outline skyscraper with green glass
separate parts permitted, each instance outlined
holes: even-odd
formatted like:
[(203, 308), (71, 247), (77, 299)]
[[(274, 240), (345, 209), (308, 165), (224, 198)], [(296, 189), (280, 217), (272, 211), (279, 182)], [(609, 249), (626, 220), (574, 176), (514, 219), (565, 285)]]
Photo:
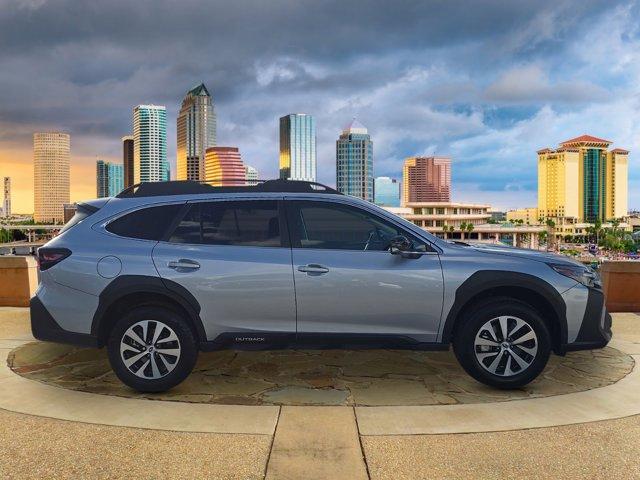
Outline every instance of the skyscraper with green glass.
[(584, 135), (562, 142), (556, 150), (545, 148), (538, 151), (538, 210), (541, 218), (568, 219), (573, 223), (580, 222), (593, 223), (599, 220), (604, 222), (614, 218), (620, 219), (627, 215), (628, 197), (628, 150), (618, 148), (608, 151), (611, 141), (588, 135)]
[(124, 188), (124, 169), (122, 164), (116, 164), (100, 160), (96, 160), (96, 198), (111, 197), (118, 195)]
[(146, 105), (137, 105), (133, 111), (134, 160), (134, 183), (147, 182), (167, 181), (171, 178), (167, 156), (166, 125), (166, 106)]

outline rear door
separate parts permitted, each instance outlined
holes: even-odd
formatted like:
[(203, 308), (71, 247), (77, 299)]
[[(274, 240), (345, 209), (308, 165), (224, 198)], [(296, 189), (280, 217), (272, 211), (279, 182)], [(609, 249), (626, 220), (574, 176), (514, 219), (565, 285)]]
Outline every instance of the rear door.
[[(201, 304), (201, 315), (208, 339), (228, 343), (267, 342), (278, 335), (286, 337), (295, 335), (296, 325), (295, 299), (290, 250), (285, 221), (281, 213), (283, 201), (275, 199), (234, 199), (190, 203), (186, 212), (166, 241), (159, 242), (153, 253), (154, 262), (162, 278), (175, 282), (188, 290)], [(266, 336), (260, 332), (270, 332)]]

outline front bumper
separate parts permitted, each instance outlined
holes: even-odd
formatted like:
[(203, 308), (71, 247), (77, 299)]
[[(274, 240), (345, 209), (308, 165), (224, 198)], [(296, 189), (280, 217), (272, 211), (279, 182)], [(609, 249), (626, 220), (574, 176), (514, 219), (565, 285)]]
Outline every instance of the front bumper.
[(574, 342), (564, 346), (564, 351), (571, 351), (604, 348), (612, 338), (612, 320), (611, 316), (606, 310), (604, 294), (602, 290), (593, 288), (589, 288), (587, 303), (579, 332)]
[(66, 331), (62, 329), (36, 295), (30, 299), (30, 313), (32, 334), (37, 340), (65, 343), (81, 346), (94, 347), (98, 346), (97, 338), (92, 335)]

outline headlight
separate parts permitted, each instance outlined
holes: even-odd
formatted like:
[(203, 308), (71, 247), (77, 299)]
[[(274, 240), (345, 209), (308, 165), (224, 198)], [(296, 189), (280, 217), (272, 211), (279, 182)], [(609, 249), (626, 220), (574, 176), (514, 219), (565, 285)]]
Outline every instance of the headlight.
[(560, 274), (570, 278), (588, 287), (600, 287), (600, 280), (598, 274), (590, 268), (582, 266), (565, 264), (549, 264), (550, 267)]

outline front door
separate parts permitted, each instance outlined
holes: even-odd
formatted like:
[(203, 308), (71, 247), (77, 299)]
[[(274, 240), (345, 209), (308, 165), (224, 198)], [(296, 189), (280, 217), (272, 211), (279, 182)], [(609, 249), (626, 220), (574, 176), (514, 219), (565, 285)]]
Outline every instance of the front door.
[[(286, 236), (281, 234), (284, 219), (280, 214), (280, 200), (220, 200), (192, 203), (168, 240), (157, 245), (153, 253), (153, 259), (160, 276), (183, 287), (195, 297), (201, 306), (201, 316), (208, 339), (226, 343), (268, 342), (279, 335), (293, 337), (295, 333), (296, 315), (290, 248)], [(266, 336), (260, 332), (270, 332)]]
[[(422, 342), (436, 342), (443, 300), (443, 281), (439, 257), (425, 242), (391, 222), (363, 208), (330, 201), (309, 199), (304, 201), (286, 200), (288, 223), (291, 233), (293, 265), (296, 291), (298, 336), (302, 338), (322, 334), (366, 339), (369, 335), (409, 339)], [(404, 235), (414, 242), (415, 249), (430, 252), (416, 258), (405, 258), (389, 253), (389, 240), (397, 235)]]

